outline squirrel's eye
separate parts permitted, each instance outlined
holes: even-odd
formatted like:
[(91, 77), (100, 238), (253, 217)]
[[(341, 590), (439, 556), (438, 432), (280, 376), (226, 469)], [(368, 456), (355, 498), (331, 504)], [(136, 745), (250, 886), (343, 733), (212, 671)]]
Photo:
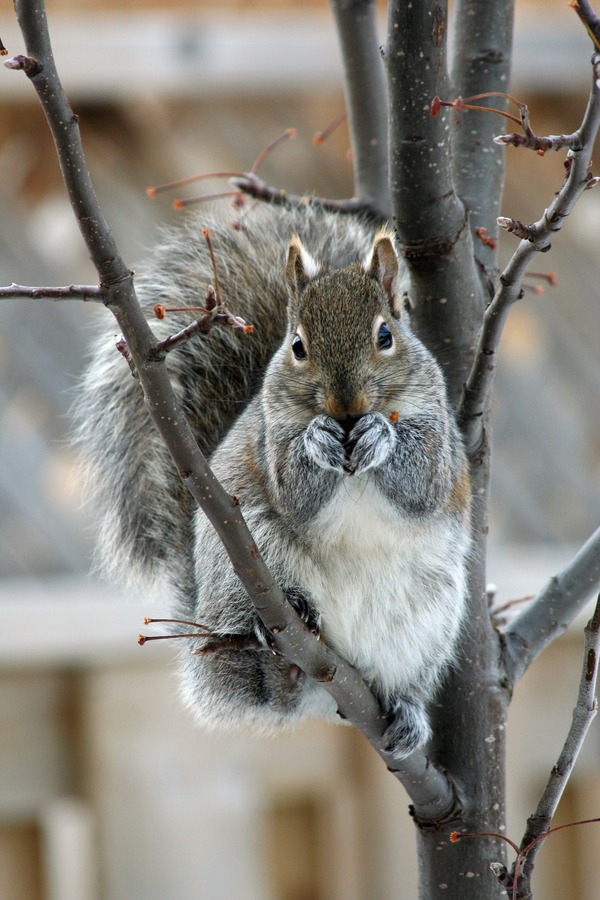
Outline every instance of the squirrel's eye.
[(393, 343), (393, 335), (385, 322), (382, 322), (379, 328), (377, 336), (377, 348), (380, 350), (388, 349), (392, 347)]
[(292, 350), (294, 355), (297, 360), (305, 360), (307, 357), (307, 353), (302, 340), (299, 334), (296, 334), (292, 341)]

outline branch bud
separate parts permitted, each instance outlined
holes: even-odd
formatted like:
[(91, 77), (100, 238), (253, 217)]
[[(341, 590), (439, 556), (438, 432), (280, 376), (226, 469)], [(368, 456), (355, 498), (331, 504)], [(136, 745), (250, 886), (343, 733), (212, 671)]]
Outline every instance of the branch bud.
[(15, 70), (23, 70), (28, 77), (31, 78), (39, 74), (43, 68), (42, 64), (35, 58), (22, 55), (18, 55), (4, 62), (4, 67)]

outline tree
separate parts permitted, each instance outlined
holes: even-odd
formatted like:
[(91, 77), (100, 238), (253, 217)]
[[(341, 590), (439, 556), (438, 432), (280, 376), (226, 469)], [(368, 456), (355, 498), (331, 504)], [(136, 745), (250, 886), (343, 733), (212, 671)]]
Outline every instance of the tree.
[[(532, 661), (566, 626), (600, 585), (600, 530), (595, 533), (559, 577), (552, 578), (523, 613), (501, 633), (490, 618), (485, 583), (491, 420), (490, 408), (495, 361), (506, 316), (520, 296), (523, 277), (537, 253), (545, 252), (581, 193), (596, 183), (590, 172), (591, 151), (600, 123), (600, 22), (586, 0), (571, 3), (594, 41), (590, 101), (580, 128), (574, 134), (539, 138), (531, 129), (526, 106), (517, 106), (522, 133), (501, 136), (500, 142), (535, 150), (566, 150), (566, 179), (539, 220), (529, 226), (498, 215), (503, 176), (501, 152), (481, 154), (480, 146), (491, 146), (497, 131), (495, 116), (480, 116), (477, 134), (462, 125), (465, 107), (487, 94), (502, 112), (508, 97), (497, 95), (509, 79), (513, 6), (505, 0), (459, 0), (454, 4), (452, 58), (448, 49), (449, 14), (443, 1), (390, 2), (387, 40), (381, 64), (376, 38), (373, 0), (331, 0), (343, 50), (355, 173), (355, 195), (350, 201), (317, 201), (351, 213), (358, 210), (392, 219), (411, 279), (415, 327), (443, 365), (470, 457), (474, 500), (474, 550), (470, 582), (470, 614), (462, 641), (462, 664), (449, 675), (433, 719), (434, 737), (427, 755), (420, 751), (398, 763), (379, 748), (385, 721), (374, 698), (355, 671), (324, 644), (311, 639), (261, 561), (237, 505), (216, 484), (179, 411), (163, 365), (166, 348), (158, 345), (136, 300), (132, 273), (121, 258), (96, 199), (83, 154), (77, 123), (61, 87), (52, 56), (43, 3), (14, 2), (28, 52), (6, 62), (8, 68), (24, 70), (37, 91), (52, 130), (67, 189), (85, 241), (98, 270), (99, 286), (72, 286), (54, 290), (14, 285), (1, 291), (2, 296), (75, 297), (104, 303), (114, 313), (126, 342), (123, 349), (136, 367), (150, 412), (190, 490), (218, 530), (237, 573), (268, 627), (278, 626), (277, 648), (332, 692), (343, 714), (364, 733), (409, 794), (418, 832), (421, 897), (494, 898), (506, 888), (522, 900), (530, 896), (534, 849), (510, 872), (506, 866), (504, 838), (504, 736), (507, 710), (513, 685)], [(600, 618), (597, 611), (589, 627), (579, 709), (564, 752), (521, 845), (526, 848), (547, 830), (561, 790), (592, 715)], [(521, 240), (507, 267), (498, 275), (495, 238), (500, 224)], [(246, 193), (272, 200), (282, 197), (250, 173), (237, 181)], [(487, 835), (452, 843), (450, 833)], [(451, 105), (451, 96), (469, 96)]]

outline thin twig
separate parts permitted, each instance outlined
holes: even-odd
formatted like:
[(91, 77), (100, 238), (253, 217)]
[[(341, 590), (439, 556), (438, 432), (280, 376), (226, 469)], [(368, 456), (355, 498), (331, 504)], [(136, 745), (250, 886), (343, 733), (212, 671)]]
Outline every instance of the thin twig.
[(207, 334), (214, 326), (221, 326), (238, 329), (247, 334), (252, 333), (253, 327), (240, 317), (234, 315), (224, 306), (219, 305), (212, 310), (205, 309), (202, 317), (193, 321), (178, 332), (156, 342), (152, 349), (152, 353), (167, 353), (174, 349), (182, 343), (188, 340), (195, 334)]
[(557, 151), (564, 149), (581, 150), (581, 137), (578, 131), (568, 134), (539, 136), (534, 133), (532, 129), (523, 125), (526, 134), (515, 132), (494, 137), (494, 142), (499, 145), (507, 145), (531, 149), (543, 155), (547, 151)]
[(66, 286), (56, 287), (26, 286), (13, 283), (9, 286), (0, 288), (0, 298), (13, 298), (46, 299), (58, 301), (63, 300), (77, 300), (87, 302), (95, 302), (104, 303), (107, 296), (101, 287), (94, 285), (78, 285), (74, 284)]
[(600, 51), (600, 19), (593, 10), (588, 0), (570, 0), (569, 5), (573, 8), (580, 18), (589, 34), (596, 48)]
[(326, 210), (343, 213), (362, 213), (377, 218), (381, 217), (379, 211), (371, 205), (369, 201), (358, 198), (338, 199), (327, 199), (308, 194), (304, 195), (298, 195), (290, 194), (283, 189), (272, 187), (254, 173), (250, 172), (230, 179), (231, 183), (244, 193), (256, 199), (277, 205), (292, 207), (304, 207), (315, 206)]
[(571, 725), (561, 752), (556, 763), (552, 769), (547, 783), (534, 814), (528, 819), (525, 833), (521, 842), (520, 851), (524, 858), (520, 875), (514, 866), (513, 871), (513, 880), (517, 886), (517, 898), (529, 897), (531, 892), (530, 883), (537, 855), (550, 829), (550, 825), (590, 726), (597, 712), (597, 701), (595, 696), (600, 648), (600, 595), (596, 604), (594, 613), (584, 629), (585, 640), (582, 671)]
[[(244, 172), (211, 172), (187, 177), (146, 189), (148, 196), (154, 197), (159, 193), (192, 183), (210, 178), (225, 178), (244, 177)], [(270, 153), (283, 142), (297, 135), (296, 128), (288, 128), (258, 154), (250, 170), (252, 176), (257, 175), (259, 168)], [(223, 191), (221, 192), (182, 199), (175, 199), (172, 204), (173, 208), (179, 210), (191, 205), (231, 196), (241, 199), (240, 191)], [(231, 202), (235, 205), (235, 200)]]

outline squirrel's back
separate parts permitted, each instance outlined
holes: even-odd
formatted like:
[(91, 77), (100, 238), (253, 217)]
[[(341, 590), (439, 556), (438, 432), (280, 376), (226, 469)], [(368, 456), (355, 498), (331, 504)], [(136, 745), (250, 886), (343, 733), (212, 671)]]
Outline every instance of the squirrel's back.
[[(219, 327), (185, 342), (167, 356), (167, 366), (177, 394), (203, 452), (209, 456), (259, 387), (264, 370), (285, 333), (287, 297), (284, 274), (287, 247), (292, 236), (297, 235), (308, 251), (328, 268), (341, 268), (366, 257), (372, 246), (376, 226), (352, 217), (339, 215), (307, 206), (298, 210), (256, 204), (235, 224), (229, 208), (213, 214), (202, 212), (186, 217), (180, 226), (164, 231), (160, 242), (136, 272), (135, 284), (139, 299), (151, 318), (155, 303), (171, 307), (203, 306), (208, 288), (215, 280), (203, 229), (208, 227), (215, 252), (221, 300), (233, 312), (254, 325), (254, 333), (248, 336), (234, 329)], [(89, 489), (99, 516), (98, 562), (102, 569), (134, 582), (154, 582), (165, 572), (185, 590), (193, 584), (191, 533), (190, 523), (194, 506), (145, 407), (141, 387), (114, 346), (112, 322), (107, 320), (105, 332), (97, 341), (76, 403), (77, 433)], [(195, 318), (193, 313), (178, 313), (150, 323), (159, 340), (179, 330)]]

